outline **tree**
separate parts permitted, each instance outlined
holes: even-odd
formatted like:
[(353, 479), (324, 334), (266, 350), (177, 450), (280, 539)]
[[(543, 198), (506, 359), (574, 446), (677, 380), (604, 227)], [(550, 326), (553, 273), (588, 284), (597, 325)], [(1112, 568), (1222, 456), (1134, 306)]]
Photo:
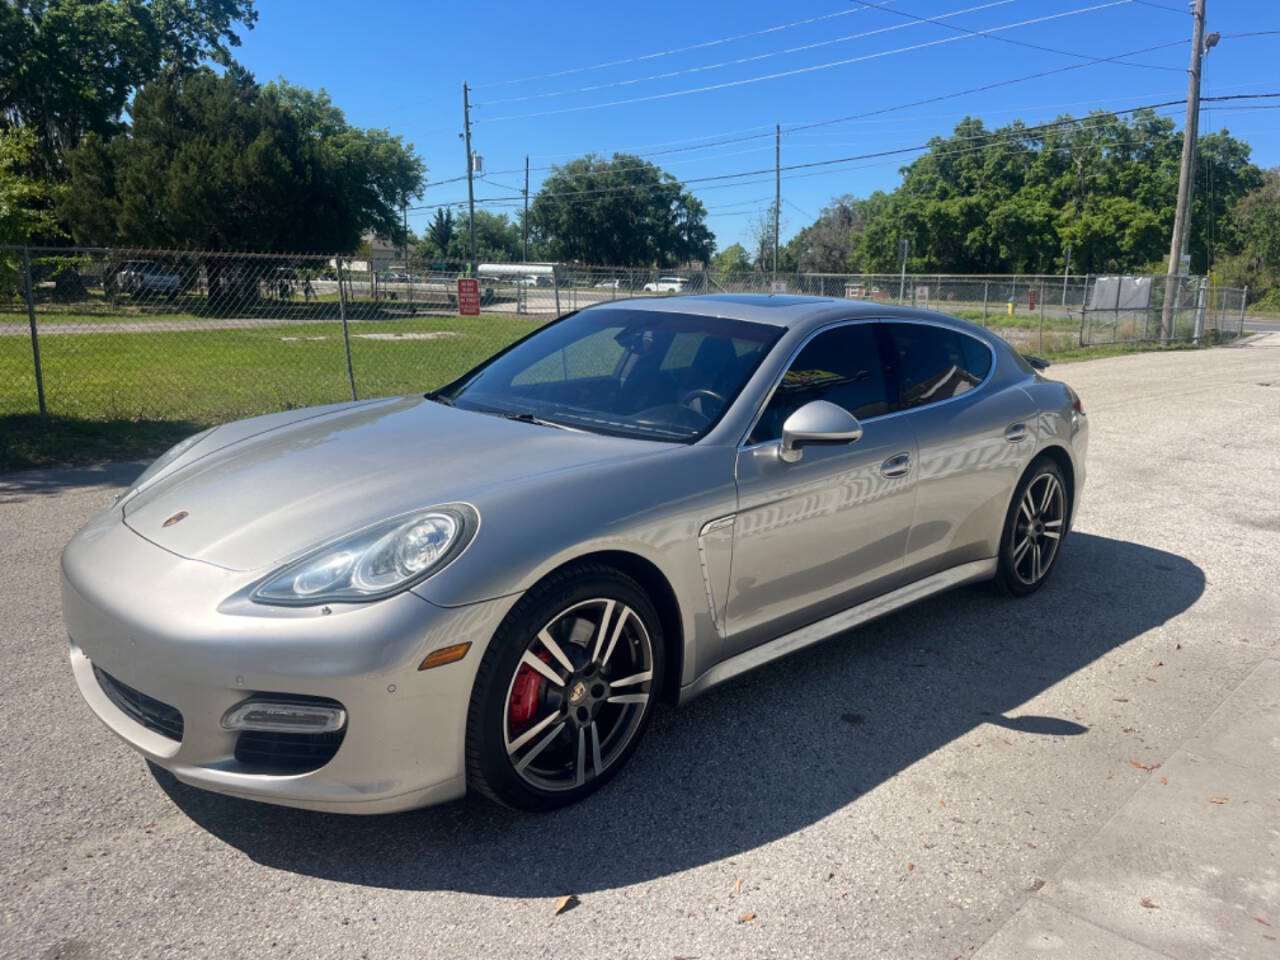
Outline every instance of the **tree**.
[[(772, 272), (774, 265), (773, 255), (775, 236), (786, 230), (787, 221), (784, 217), (775, 225), (776, 205), (772, 201), (767, 209), (759, 213), (748, 225), (748, 233), (752, 243), (752, 253), (755, 269), (764, 272)], [(780, 246), (777, 262), (778, 272), (794, 272), (796, 268), (793, 252), (786, 246)]]
[(713, 269), (722, 273), (744, 273), (751, 272), (753, 268), (750, 256), (745, 248), (739, 243), (735, 243), (724, 250), (716, 253), (712, 260)]
[[(51, 211), (51, 186), (44, 181), (27, 173), (38, 145), (31, 131), (20, 129), (0, 130), (0, 245), (23, 245), (35, 240), (46, 239), (59, 234)], [(21, 268), (21, 253), (0, 249), (0, 298), (10, 298), (18, 294), (17, 278)]]
[[(419, 254), (429, 259), (461, 263), (470, 261), (470, 220), (466, 215), (455, 219), (450, 211), (438, 210), (434, 219), (418, 246)], [(522, 239), (519, 225), (509, 220), (506, 214), (495, 214), (479, 209), (476, 213), (476, 252), (478, 261), (516, 262), (522, 258)]]
[(352, 251), (366, 231), (403, 243), (401, 204), (420, 190), (425, 170), (411, 146), (384, 130), (353, 129), (323, 91), (316, 93), (281, 82), (260, 87), (244, 69), (233, 66), (221, 77), (208, 68), (160, 78), (140, 90), (131, 107), (132, 127), (110, 141), (91, 134), (69, 154), (70, 182), (58, 209), (77, 242), (190, 248)]
[(1239, 251), (1221, 260), (1216, 267), (1220, 282), (1230, 286), (1249, 287), (1251, 301), (1261, 301), (1280, 309), (1280, 168), (1273, 168), (1264, 172), (1262, 185), (1237, 201), (1231, 212), (1232, 229)]
[(446, 207), (437, 209), (434, 217), (428, 228), (426, 235), (422, 238), (419, 244), (419, 252), (430, 259), (440, 259), (446, 256), (452, 239), (454, 235), (454, 219), (451, 209)]
[(529, 225), (551, 259), (594, 264), (668, 266), (695, 260), (708, 261), (714, 246), (714, 237), (705, 224), (706, 211), (702, 203), (659, 167), (636, 156), (617, 153), (609, 160), (590, 154), (554, 169), (532, 202)]
[(250, 0), (51, 0), (22, 0), (0, 4), (0, 119), (7, 126), (28, 128), (38, 139), (37, 155), (47, 175), (60, 175), (63, 155), (90, 132), (109, 138), (122, 128), (121, 116), (137, 88), (159, 77), (192, 70), (206, 59), (225, 65), (230, 63), (230, 49), (241, 43), (235, 26), (252, 27), (258, 17)]
[(861, 208), (863, 202), (846, 194), (835, 198), (823, 208), (814, 223), (802, 229), (786, 245), (785, 257), (795, 264), (795, 269), (802, 272), (842, 272), (847, 268), (855, 231), (859, 232), (866, 226)]
[(8, 130), (0, 129), (0, 245), (22, 245), (42, 236), (46, 237), (57, 232), (56, 223), (49, 209), (52, 189), (48, 183), (26, 172), (37, 149), (36, 136), (29, 130), (18, 128)]
[[(965, 118), (948, 138), (933, 138), (928, 151), (902, 169), (903, 181), (893, 192), (872, 194), (861, 209), (864, 230), (853, 233), (848, 261), (851, 270), (880, 273), (898, 269), (898, 241), (905, 236), (911, 243), (908, 270), (965, 273), (1056, 272), (1063, 268), (1066, 248), (1070, 246), (1072, 266), (1082, 273), (1142, 269), (1163, 259), (1174, 219), (1181, 141), (1172, 121), (1149, 111), (1137, 111), (1128, 120), (1102, 111), (1077, 122), (1068, 116), (1054, 123), (1030, 128), (1019, 122), (991, 131), (976, 118)], [(1200, 137), (1198, 183), (1189, 244), (1193, 270), (1206, 270), (1211, 232), (1230, 247), (1232, 205), (1261, 182), (1259, 170), (1249, 162), (1249, 147), (1223, 131)]]

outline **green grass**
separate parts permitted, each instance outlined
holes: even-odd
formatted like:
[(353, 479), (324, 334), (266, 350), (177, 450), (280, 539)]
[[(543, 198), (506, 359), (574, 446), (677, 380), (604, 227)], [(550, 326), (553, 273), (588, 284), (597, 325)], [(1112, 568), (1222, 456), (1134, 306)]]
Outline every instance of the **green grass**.
[[(38, 417), (30, 341), (23, 336), (0, 336), (0, 469), (148, 456), (202, 426), (263, 413), (351, 399), (340, 324), (295, 324), (210, 331), (50, 334), (40, 339), (41, 357), (50, 427), (43, 427)], [(423, 392), (448, 382), (497, 350), (540, 325), (540, 319), (487, 315), (479, 317), (422, 317), (351, 325), (351, 355), (358, 396), (367, 397)], [(436, 339), (367, 339), (368, 335), (446, 334)]]

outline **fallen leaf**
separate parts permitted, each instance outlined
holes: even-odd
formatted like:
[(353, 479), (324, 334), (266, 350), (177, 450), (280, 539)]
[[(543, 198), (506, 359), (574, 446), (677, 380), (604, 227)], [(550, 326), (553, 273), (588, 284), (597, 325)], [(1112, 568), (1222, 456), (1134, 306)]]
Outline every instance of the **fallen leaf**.
[(1223, 805), (1228, 802), (1228, 797), (1223, 797), (1213, 796), (1209, 798), (1209, 802), (1214, 804)]
[(1123, 703), (1128, 703), (1130, 699), (1126, 698), (1116, 697), (1117, 698), (1112, 698), (1114, 702)]
[(1140, 901), (1141, 906), (1147, 909), (1159, 909), (1158, 905), (1154, 903), (1149, 897), (1143, 897)]
[(1156, 679), (1148, 676), (1144, 678), (1149, 682), (1153, 683), (1153, 684), (1158, 682)]
[(1012, 745), (1010, 740), (1003, 738), (1001, 738), (1003, 743), (1006, 745)]
[(1163, 661), (1157, 660), (1151, 665), (1154, 667), (1162, 667), (1163, 665)]
[(742, 886), (742, 878), (738, 877), (735, 881), (733, 891), (735, 896), (740, 894)]
[(756, 912), (749, 912), (742, 915), (737, 922), (740, 924), (748, 923), (756, 918)]
[(916, 868), (913, 862), (909, 862), (908, 861), (907, 866), (908, 871), (912, 871)]
[(1167, 785), (1168, 781), (1167, 777), (1162, 776), (1160, 779), (1162, 785)]
[(939, 801), (940, 806), (945, 808), (946, 806), (946, 802), (944, 799)]
[(578, 896), (573, 894), (569, 894), (561, 897), (557, 900), (554, 911), (554, 915), (559, 915), (571, 909), (580, 902)]
[(1159, 768), (1162, 764), (1145, 765), (1138, 761), (1130, 759), (1129, 763), (1135, 768), (1149, 772)]
[(1030, 887), (1030, 892), (1037, 892), (1045, 886), (1045, 880), (1037, 878), (1032, 883)]
[(1260, 924), (1264, 926), (1270, 927), (1271, 925), (1269, 922), (1262, 918), (1255, 917), (1255, 920)]

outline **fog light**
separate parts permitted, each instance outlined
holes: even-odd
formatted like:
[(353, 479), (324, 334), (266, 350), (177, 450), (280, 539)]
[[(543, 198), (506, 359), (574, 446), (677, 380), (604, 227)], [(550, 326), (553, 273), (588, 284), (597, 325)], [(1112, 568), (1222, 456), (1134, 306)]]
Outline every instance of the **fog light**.
[(281, 732), (286, 733), (326, 733), (341, 730), (346, 724), (346, 710), (340, 706), (300, 702), (261, 700), (248, 700), (233, 707), (222, 717), (221, 726), (227, 730)]

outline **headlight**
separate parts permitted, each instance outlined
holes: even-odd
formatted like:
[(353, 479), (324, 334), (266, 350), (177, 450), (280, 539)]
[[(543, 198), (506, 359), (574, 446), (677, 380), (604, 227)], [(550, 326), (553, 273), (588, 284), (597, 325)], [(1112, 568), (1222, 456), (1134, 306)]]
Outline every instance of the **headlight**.
[(252, 592), (252, 600), (264, 604), (301, 606), (332, 602), (361, 602), (380, 599), (404, 590), (443, 568), (463, 550), (479, 526), (479, 515), (467, 504), (453, 504), (412, 513), (360, 530), (315, 551), (273, 573)]
[(130, 497), (163, 470), (215, 430), (216, 426), (200, 432), (181, 441), (169, 449), (152, 463), (133, 483), (130, 487), (117, 497), (116, 502), (118, 503)]

